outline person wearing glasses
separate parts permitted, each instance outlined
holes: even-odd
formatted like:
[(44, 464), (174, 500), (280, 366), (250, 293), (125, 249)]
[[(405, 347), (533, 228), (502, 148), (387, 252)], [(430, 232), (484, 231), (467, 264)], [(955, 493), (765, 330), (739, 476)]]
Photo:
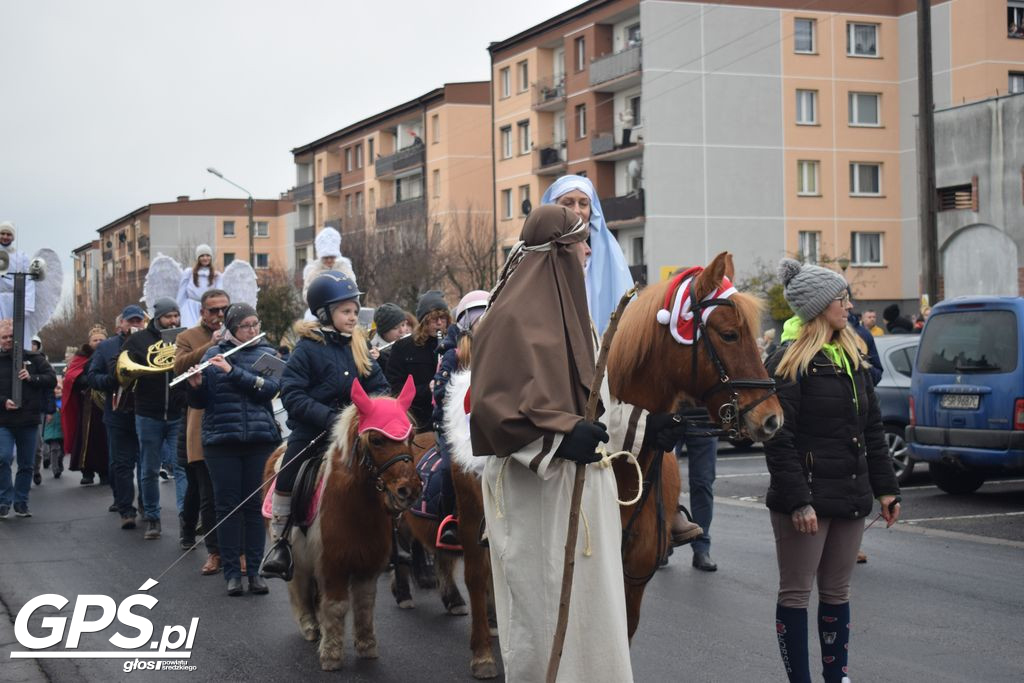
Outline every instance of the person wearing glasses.
[[(895, 524), (900, 514), (900, 492), (885, 440), (879, 405), (862, 341), (849, 326), (848, 315), (852, 308), (847, 282), (838, 272), (784, 258), (779, 268), (785, 299), (796, 315), (785, 324), (781, 347), (765, 364), (775, 380), (784, 414), (783, 427), (763, 445), (771, 482), (764, 502), (770, 511), (780, 577), (776, 611), (776, 633), (784, 666), (790, 681), (810, 682), (808, 634), (816, 631), (819, 636), (823, 679), (830, 682), (848, 681), (848, 651), (850, 636), (850, 583), (867, 518), (877, 498), (887, 526)], [(808, 603), (816, 581), (819, 600), (814, 627), (808, 629)]]
[[(212, 483), (204, 461), (200, 433), (203, 416), (203, 410), (186, 406), (185, 427), (179, 434), (177, 450), (179, 465), (176, 469), (176, 490), (180, 483), (185, 484), (179, 512), (180, 531), (179, 544), (184, 551), (195, 545), (197, 523), (201, 517), (203, 529), (213, 529), (216, 518)], [(200, 318), (197, 324), (179, 334), (176, 340), (174, 371), (176, 376), (199, 363), (207, 350), (222, 339), (224, 316), (230, 304), (230, 296), (222, 289), (209, 289), (200, 297)], [(200, 571), (204, 575), (217, 574), (221, 568), (220, 553), (216, 534), (206, 534), (204, 542), (208, 556)], [(184, 476), (180, 476), (183, 468)]]
[(212, 484), (218, 524), (217, 535), (228, 595), (237, 596), (243, 593), (241, 555), (245, 556), (249, 593), (266, 594), (269, 588), (258, 572), (264, 549), (265, 534), (261, 512), (261, 497), (248, 495), (261, 487), (264, 466), (268, 457), (281, 442), (281, 435), (273, 413), (272, 401), (281, 388), (278, 381), (253, 370), (253, 364), (265, 354), (276, 355), (275, 349), (263, 340), (257, 341), (225, 357), (226, 353), (258, 336), (261, 325), (255, 309), (247, 303), (235, 303), (225, 313), (222, 338), (204, 353), (202, 360), (211, 362), (203, 371), (189, 378), (188, 402), (191, 407), (204, 409), (202, 420), (202, 450)]

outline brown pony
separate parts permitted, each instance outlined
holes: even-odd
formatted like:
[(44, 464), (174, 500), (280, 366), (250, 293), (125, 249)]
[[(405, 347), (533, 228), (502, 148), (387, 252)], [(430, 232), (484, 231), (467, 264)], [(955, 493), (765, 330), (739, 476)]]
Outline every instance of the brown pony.
[[(339, 670), (344, 660), (344, 621), (351, 606), (353, 613), (356, 652), (360, 658), (377, 658), (378, 652), (373, 619), (377, 577), (386, 569), (391, 552), (393, 520), (420, 497), (421, 483), (410, 456), (411, 439), (396, 440), (377, 430), (360, 430), (360, 422), (379, 402), (396, 401), (405, 420), (416, 389), (409, 381), (398, 398), (368, 398), (356, 380), (352, 390), (353, 403), (342, 412), (334, 427), (317, 482), (327, 479), (319, 510), (306, 535), (296, 528), (290, 531), (295, 573), (288, 587), (293, 612), (305, 640), (319, 640), (319, 657), (322, 670)], [(264, 481), (272, 479), (284, 450), (283, 445), (267, 462)]]

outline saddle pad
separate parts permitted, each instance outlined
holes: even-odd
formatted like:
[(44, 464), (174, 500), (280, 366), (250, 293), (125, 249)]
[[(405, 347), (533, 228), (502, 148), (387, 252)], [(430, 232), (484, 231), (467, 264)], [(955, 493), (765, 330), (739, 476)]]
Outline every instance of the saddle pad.
[[(316, 489), (304, 521), (296, 526), (301, 526), (306, 527), (311, 526), (318, 512), (323, 492), (325, 488), (327, 477), (323, 476), (320, 480)], [(276, 484), (276, 476), (272, 481), (267, 493), (264, 499), (262, 509), (262, 514), (265, 519), (272, 519), (273, 515), (272, 510), (272, 499)]]
[(440, 518), (440, 506), (442, 479), (443, 475), (441, 471), (442, 459), (441, 453), (435, 445), (425, 454), (417, 465), (417, 471), (422, 481), (422, 495), (413, 505), (410, 509), (411, 514), (421, 517), (436, 520)]

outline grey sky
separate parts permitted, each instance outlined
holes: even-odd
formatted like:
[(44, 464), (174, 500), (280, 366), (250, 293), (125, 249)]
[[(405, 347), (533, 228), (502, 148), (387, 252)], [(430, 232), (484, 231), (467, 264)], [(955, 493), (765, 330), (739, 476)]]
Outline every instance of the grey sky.
[(186, 0), (155, 2), (132, 0), (0, 0), (0, 220), (14, 220), (20, 248), (31, 254), (43, 246), (56, 249), (70, 270), (70, 250), (96, 237), (95, 229), (147, 203), (172, 200), (178, 195), (237, 198), (242, 193), (204, 171), (212, 165), (259, 197), (272, 198), (295, 183), (290, 149), (451, 81), (488, 79), (488, 43), (508, 37), (573, 6), (582, 0), (517, 0), (513, 3), (464, 0), (350, 2), (346, 1)]

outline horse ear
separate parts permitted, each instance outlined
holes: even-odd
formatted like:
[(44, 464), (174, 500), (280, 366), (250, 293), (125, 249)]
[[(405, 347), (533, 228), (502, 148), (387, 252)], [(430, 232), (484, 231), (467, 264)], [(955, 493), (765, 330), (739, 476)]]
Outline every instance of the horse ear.
[(408, 375), (401, 391), (397, 399), (403, 410), (408, 411), (411, 406), (416, 394), (416, 389), (412, 375)]
[(731, 263), (731, 258), (728, 252), (722, 252), (701, 272), (695, 284), (695, 295), (698, 300), (704, 299), (707, 296), (718, 289), (722, 283), (722, 279), (726, 274), (727, 259)]
[(734, 259), (731, 253), (725, 252), (725, 267), (724, 276), (730, 280), (730, 282), (734, 280), (735, 276)]
[(360, 415), (366, 415), (370, 410), (372, 406), (372, 402), (361, 385), (358, 379), (354, 379), (350, 393), (352, 401), (355, 404)]

